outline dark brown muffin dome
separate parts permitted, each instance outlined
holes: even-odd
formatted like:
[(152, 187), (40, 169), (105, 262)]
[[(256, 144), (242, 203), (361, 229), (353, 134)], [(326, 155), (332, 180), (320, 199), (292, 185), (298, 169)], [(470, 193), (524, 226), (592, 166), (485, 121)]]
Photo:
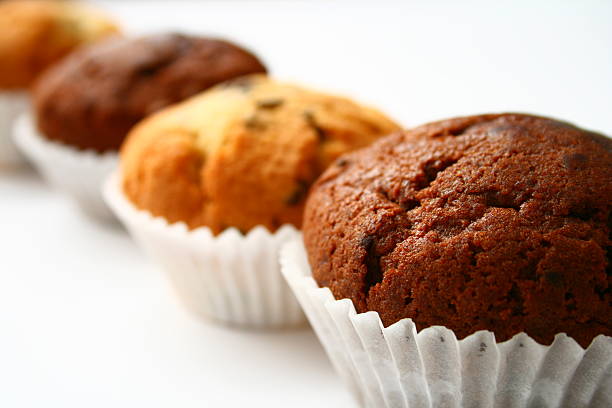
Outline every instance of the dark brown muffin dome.
[(265, 73), (266, 69), (254, 55), (226, 41), (178, 34), (161, 34), (144, 37), (113, 39), (76, 52), (48, 70), (37, 82), (34, 91), (34, 102), (39, 130), (47, 137), (83, 149), (89, 148), (99, 151), (117, 150), (131, 127), (147, 115), (168, 105), (181, 101), (218, 83), (252, 73)]
[(434, 325), (445, 325), (462, 338), (478, 330), (491, 330), (501, 342), (523, 331), (542, 343), (550, 343), (556, 333), (565, 332), (586, 347), (597, 334), (612, 335), (611, 199), (612, 195), (612, 142), (605, 137), (551, 119), (517, 114), (505, 114), (458, 118), (430, 124), (385, 138), (368, 148), (342, 157), (315, 184), (306, 205), (303, 232), (313, 274), (319, 285), (329, 287), (337, 298), (351, 298), (358, 312), (376, 310), (386, 326), (409, 316), (420, 329)]

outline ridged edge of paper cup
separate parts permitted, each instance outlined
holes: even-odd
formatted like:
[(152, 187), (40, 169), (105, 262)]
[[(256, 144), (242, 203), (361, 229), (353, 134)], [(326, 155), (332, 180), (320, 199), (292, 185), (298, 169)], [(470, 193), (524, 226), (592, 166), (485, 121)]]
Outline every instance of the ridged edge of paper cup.
[(29, 104), (29, 98), (27, 92), (23, 91), (0, 91), (0, 166), (14, 167), (25, 164), (25, 160), (15, 145), (12, 136), (15, 119), (24, 112), (28, 110)]
[(312, 277), (301, 238), (284, 245), (281, 251), (281, 269), (336, 369), (358, 401), (366, 407), (534, 407), (560, 407), (567, 408), (596, 407), (612, 407), (612, 338), (601, 335), (585, 350), (566, 334), (558, 334), (550, 346), (541, 345), (524, 333), (518, 334), (508, 341), (497, 343), (492, 332), (479, 331), (459, 341), (452, 330), (439, 326), (429, 327), (418, 332), (411, 319), (405, 319), (385, 328), (376, 312), (357, 313), (350, 299), (336, 300), (328, 288), (319, 288)]
[(26, 113), (19, 116), (15, 123), (14, 138), (16, 144), (24, 155), (32, 162), (42, 176), (51, 186), (75, 200), (84, 211), (95, 218), (108, 221), (115, 219), (113, 214), (104, 202), (101, 191), (102, 185), (106, 177), (118, 166), (118, 154), (114, 152), (99, 153), (92, 150), (79, 150), (68, 145), (48, 140), (41, 136), (35, 127), (31, 114)]
[(184, 222), (169, 224), (165, 218), (152, 216), (149, 212), (138, 209), (123, 194), (119, 172), (114, 172), (107, 180), (104, 186), (104, 197), (109, 205), (137, 242), (167, 275), (177, 294), (190, 311), (199, 316), (233, 326), (258, 329), (281, 328), (304, 325), (306, 321), (298, 303), (281, 274), (278, 260), (280, 248), (283, 244), (300, 236), (300, 232), (292, 226), (284, 225), (273, 234), (260, 225), (244, 235), (232, 227), (216, 236), (205, 226), (190, 231)]

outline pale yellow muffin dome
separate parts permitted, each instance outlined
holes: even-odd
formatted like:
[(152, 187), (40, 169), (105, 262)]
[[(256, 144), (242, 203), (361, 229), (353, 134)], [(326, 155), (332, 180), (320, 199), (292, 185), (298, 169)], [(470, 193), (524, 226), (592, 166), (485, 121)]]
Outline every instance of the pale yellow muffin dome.
[(270, 79), (262, 75), (254, 75), (221, 84), (184, 102), (153, 115), (136, 126), (128, 136), (121, 153), (123, 186), (125, 194), (136, 206), (172, 222), (183, 221), (191, 227), (207, 226), (217, 233), (228, 227), (235, 227), (245, 232), (259, 224), (273, 231), (285, 222), (300, 227), (304, 201), (309, 187), (325, 168), (345, 152), (368, 145), (379, 137), (398, 129), (398, 125), (376, 110), (362, 106), (348, 99), (320, 93)]

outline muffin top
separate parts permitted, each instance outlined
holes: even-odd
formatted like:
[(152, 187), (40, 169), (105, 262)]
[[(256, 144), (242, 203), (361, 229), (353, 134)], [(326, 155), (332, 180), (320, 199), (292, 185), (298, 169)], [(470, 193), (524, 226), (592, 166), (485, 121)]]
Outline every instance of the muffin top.
[(191, 228), (207, 226), (217, 233), (231, 226), (245, 232), (258, 225), (262, 225), (273, 231), (286, 222), (300, 227), (304, 201), (309, 186), (334, 159), (344, 152), (367, 145), (379, 137), (398, 129), (397, 125), (379, 112), (359, 105), (347, 99), (310, 91), (297, 86), (278, 82), (261, 75), (255, 75), (228, 82), (148, 118), (131, 131), (121, 152), (124, 191), (129, 199), (138, 207), (173, 222), (183, 221)]
[(131, 127), (146, 116), (159, 109), (187, 98), (220, 82), (247, 74), (266, 72), (265, 68), (255, 56), (233, 44), (222, 40), (168, 33), (135, 38), (114, 38), (77, 51), (49, 69), (36, 83), (33, 94), (38, 127), (45, 137), (83, 149), (92, 149), (100, 152), (117, 150)]
[(67, 1), (35, 0), (0, 1), (0, 89), (20, 89), (29, 87), (35, 78), (46, 68), (79, 46), (91, 43), (104, 37), (118, 33), (118, 28), (106, 15), (81, 3)]
[(612, 335), (612, 293), (610, 221), (612, 189), (612, 140), (555, 120), (519, 114), (470, 116), (429, 124), (382, 139), (369, 148), (344, 156), (314, 184), (304, 214), (304, 239), (315, 280), (322, 286), (329, 287), (337, 299), (351, 298), (358, 312), (377, 311), (386, 326), (410, 317), (419, 328), (443, 324), (462, 338), (478, 330), (491, 330), (499, 342), (523, 331), (542, 343), (550, 343), (556, 333), (566, 332), (585, 347), (598, 334)]

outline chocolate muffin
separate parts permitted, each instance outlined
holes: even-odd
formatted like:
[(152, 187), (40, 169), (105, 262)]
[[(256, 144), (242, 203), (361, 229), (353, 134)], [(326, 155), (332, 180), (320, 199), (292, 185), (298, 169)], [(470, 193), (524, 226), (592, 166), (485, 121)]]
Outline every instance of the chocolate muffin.
[(173, 222), (183, 222), (192, 228), (205, 226), (218, 233), (229, 227), (234, 227), (245, 233), (259, 224), (274, 232), (283, 224), (301, 225), (302, 213), (308, 188), (327, 166), (343, 153), (362, 147), (398, 129), (398, 125), (376, 110), (362, 106), (348, 99), (321, 93), (271, 79), (262, 75), (253, 75), (222, 84), (184, 102), (168, 108), (146, 119), (131, 131), (121, 150), (122, 187), (128, 199), (139, 208)]
[(112, 20), (103, 13), (80, 2), (39, 0), (0, 1), (0, 89), (27, 89), (38, 75), (51, 65), (78, 47), (118, 33), (118, 28)]
[(221, 40), (175, 34), (160, 34), (137, 38), (119, 38), (107, 41), (74, 53), (46, 72), (37, 83), (34, 90), (34, 101), (38, 128), (45, 137), (83, 149), (93, 149), (99, 152), (118, 150), (126, 134), (132, 126), (146, 116), (166, 106), (187, 98), (220, 82), (251, 73), (265, 73), (266, 69), (254, 55), (236, 45)]
[(550, 343), (556, 333), (565, 332), (585, 347), (598, 334), (612, 335), (611, 199), (612, 195), (612, 141), (604, 137), (552, 119), (518, 114), (494, 114), (453, 119), (429, 124), (384, 138), (368, 148), (342, 157), (315, 183), (306, 205), (304, 220), (304, 239), (314, 277), (320, 286), (329, 287), (337, 299), (351, 298), (358, 312), (377, 311), (386, 326), (405, 318), (412, 318), (419, 329), (434, 325), (445, 325), (462, 338), (478, 330), (491, 330), (501, 342), (523, 331), (541, 343)]

